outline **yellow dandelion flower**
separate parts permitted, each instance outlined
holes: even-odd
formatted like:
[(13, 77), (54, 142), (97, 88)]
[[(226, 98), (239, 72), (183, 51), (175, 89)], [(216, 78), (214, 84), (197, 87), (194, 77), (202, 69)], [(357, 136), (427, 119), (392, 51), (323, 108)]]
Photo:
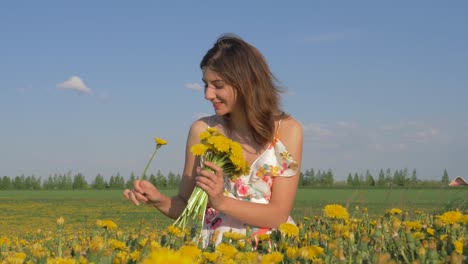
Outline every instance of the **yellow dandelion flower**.
[(111, 239), (109, 242), (109, 243), (114, 250), (125, 250), (126, 248), (126, 247), (125, 243), (114, 239)]
[(216, 128), (212, 127), (208, 127), (206, 130), (206, 132), (210, 133), (210, 135), (215, 135), (219, 134), (219, 132)]
[(320, 233), (316, 231), (314, 232), (310, 232), (309, 236), (310, 236), (311, 239), (316, 239), (320, 237)]
[(402, 214), (402, 210), (398, 208), (393, 208), (386, 211), (386, 212), (391, 215), (400, 215)]
[(418, 240), (421, 240), (425, 238), (425, 233), (421, 232), (417, 231), (419, 232), (414, 232), (413, 235), (414, 238)]
[(254, 252), (239, 252), (239, 253), (235, 255), (234, 261), (237, 263), (253, 264), (257, 264), (258, 262), (259, 257), (258, 253)]
[(193, 261), (190, 257), (182, 255), (181, 253), (174, 251), (173, 250), (169, 248), (164, 247), (156, 250), (152, 251), (142, 263), (144, 264), (161, 263), (170, 263), (185, 264), (189, 264), (193, 263)]
[(97, 236), (93, 238), (92, 238), (89, 244), (89, 248), (90, 252), (96, 253), (99, 252), (104, 249), (104, 242), (103, 237)]
[(204, 251), (202, 254), (203, 258), (209, 262), (212, 263), (216, 262), (219, 256), (219, 253), (215, 252), (210, 252)]
[(231, 240), (237, 241), (243, 239), (247, 238), (246, 237), (244, 234), (235, 232), (225, 232), (223, 233), (223, 237), (224, 237)]
[(265, 241), (270, 239), (270, 234), (260, 234), (256, 236), (258, 240)]
[(324, 253), (324, 249), (318, 246), (312, 245), (310, 246), (306, 246), (299, 249), (300, 251), (300, 255), (303, 259), (308, 260), (315, 260), (316, 258)]
[(63, 225), (64, 223), (64, 219), (62, 216), (60, 217), (56, 220), (58, 226), (59, 225)]
[(462, 218), (461, 222), (468, 225), (468, 214), (464, 214), (463, 218)]
[(457, 240), (453, 242), (455, 249), (455, 250), (458, 254), (463, 255), (463, 242), (459, 240)]
[(443, 224), (454, 224), (459, 222), (463, 219), (463, 215), (461, 212), (457, 211), (448, 211), (437, 217), (442, 221)]
[(428, 227), (426, 230), (427, 233), (433, 236), (434, 235), (434, 231), (436, 231), (432, 228)]
[(119, 251), (116, 255), (113, 262), (115, 264), (123, 264), (128, 263), (129, 257), (127, 252), (123, 251)]
[(347, 220), (348, 218), (349, 220), (349, 214), (346, 209), (342, 206), (337, 204), (329, 204), (331, 205), (326, 205), (323, 210), (324, 213), (326, 217), (330, 218)]
[(198, 144), (194, 144), (191, 148), (191, 152), (196, 156), (200, 156), (204, 154), (207, 149), (208, 149), (206, 145), (199, 143)]
[(163, 139), (156, 137), (154, 138), (157, 145), (158, 146), (166, 145), (167, 143), (167, 141)]
[(261, 260), (261, 264), (268, 264), (279, 263), (283, 261), (283, 255), (279, 252), (273, 252), (263, 255), (262, 259)]
[(205, 140), (211, 136), (211, 133), (208, 131), (204, 131), (200, 133), (199, 136), (200, 140), (203, 140), (201, 141)]
[(243, 156), (243, 152), (242, 147), (238, 142), (230, 140), (230, 155), (232, 156), (241, 157)]
[(184, 245), (177, 251), (180, 253), (185, 256), (191, 257), (193, 261), (194, 260), (201, 255), (202, 251), (197, 247), (192, 245)]
[(420, 222), (416, 221), (405, 221), (404, 220), (403, 225), (411, 229), (412, 230), (413, 230), (417, 231), (422, 229), (422, 224)]
[(217, 152), (225, 153), (229, 151), (230, 149), (230, 141), (232, 141), (224, 136), (213, 136), (207, 139), (207, 141), (208, 143), (213, 145)]
[(298, 248), (296, 247), (288, 247), (286, 250), (286, 256), (291, 259), (297, 259), (295, 258), (299, 257), (300, 252)]
[(220, 243), (216, 248), (216, 252), (218, 252), (222, 255), (229, 258), (233, 258), (236, 253), (237, 253), (237, 249), (233, 246), (225, 243)]
[(286, 236), (291, 237), (297, 237), (299, 234), (299, 228), (295, 225), (291, 223), (281, 223), (279, 227), (280, 232)]
[(439, 238), (441, 239), (439, 240), (445, 241), (447, 238), (447, 234), (443, 234), (442, 235), (441, 234)]
[(109, 220), (97, 220), (96, 225), (99, 227), (109, 230), (113, 230), (117, 229), (117, 227), (116, 223), (111, 220), (107, 219)]
[(305, 217), (304, 215), (303, 220), (307, 222), (311, 220), (311, 218), (306, 216)]
[(130, 259), (136, 262), (140, 260), (140, 253), (141, 255), (140, 251), (137, 250), (133, 252), (129, 255)]
[(167, 227), (167, 232), (171, 235), (178, 237), (180, 237), (184, 236), (184, 232), (177, 227), (172, 225), (171, 225)]

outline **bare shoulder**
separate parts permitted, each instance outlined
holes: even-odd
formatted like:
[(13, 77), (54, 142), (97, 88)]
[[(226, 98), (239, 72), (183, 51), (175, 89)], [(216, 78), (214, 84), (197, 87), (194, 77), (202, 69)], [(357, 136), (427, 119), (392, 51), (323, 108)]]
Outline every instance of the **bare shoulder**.
[(190, 136), (196, 135), (197, 136), (207, 128), (210, 127), (214, 127), (218, 125), (219, 123), (219, 118), (215, 115), (211, 115), (213, 116), (208, 116), (202, 117), (193, 122), (190, 128)]
[(279, 128), (279, 133), (280, 137), (285, 138), (291, 138), (289, 137), (298, 138), (302, 138), (302, 135), (303, 131), (301, 123), (291, 116), (285, 117), (287, 118), (282, 119), (281, 124)]

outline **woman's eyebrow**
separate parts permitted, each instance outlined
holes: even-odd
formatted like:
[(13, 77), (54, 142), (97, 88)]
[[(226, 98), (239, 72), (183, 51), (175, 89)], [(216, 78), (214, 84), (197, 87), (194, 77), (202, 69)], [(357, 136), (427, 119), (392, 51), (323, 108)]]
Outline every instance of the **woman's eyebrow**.
[[(224, 83), (224, 80), (220, 79), (214, 79), (216, 80), (212, 80), (211, 83), (217, 83), (221, 82)], [(204, 79), (202, 79), (202, 82), (206, 83), (208, 82)]]

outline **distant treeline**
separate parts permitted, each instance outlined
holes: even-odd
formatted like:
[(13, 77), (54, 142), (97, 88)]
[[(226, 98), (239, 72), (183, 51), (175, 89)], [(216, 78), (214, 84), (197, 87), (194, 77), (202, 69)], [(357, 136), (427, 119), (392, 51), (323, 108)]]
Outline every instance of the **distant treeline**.
[[(145, 175), (138, 177), (132, 173), (128, 178), (125, 178), (118, 173), (106, 179), (100, 173), (89, 183), (83, 174), (79, 173), (74, 174), (70, 172), (63, 174), (58, 174), (52, 175), (45, 179), (34, 176), (26, 176), (22, 175), (11, 178), (7, 176), (0, 177), (0, 190), (63, 190), (86, 189), (118, 189), (131, 188), (135, 179), (144, 179), (148, 180), (160, 188), (175, 188), (179, 186), (181, 178), (181, 174), (175, 174), (171, 172), (164, 176), (159, 170), (156, 174)], [(378, 175), (374, 176), (367, 170), (365, 174), (350, 173), (345, 181), (336, 181), (333, 173), (331, 169), (325, 171), (310, 169), (300, 173), (299, 187), (307, 188), (310, 187), (336, 187), (381, 188), (404, 187), (443, 187), (448, 185), (449, 181), (449, 177), (446, 169), (444, 169), (440, 180), (422, 180), (417, 177), (417, 173), (415, 169), (410, 173), (405, 169), (392, 171), (389, 169), (385, 170), (381, 169)]]

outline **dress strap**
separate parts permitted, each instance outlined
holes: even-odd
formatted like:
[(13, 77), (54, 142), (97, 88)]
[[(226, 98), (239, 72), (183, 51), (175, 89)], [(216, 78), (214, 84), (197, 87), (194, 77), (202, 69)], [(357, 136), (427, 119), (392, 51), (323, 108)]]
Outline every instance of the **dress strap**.
[(281, 124), (282, 119), (281, 118), (278, 122), (278, 125), (275, 132), (275, 138), (279, 137), (278, 136), (279, 129)]

